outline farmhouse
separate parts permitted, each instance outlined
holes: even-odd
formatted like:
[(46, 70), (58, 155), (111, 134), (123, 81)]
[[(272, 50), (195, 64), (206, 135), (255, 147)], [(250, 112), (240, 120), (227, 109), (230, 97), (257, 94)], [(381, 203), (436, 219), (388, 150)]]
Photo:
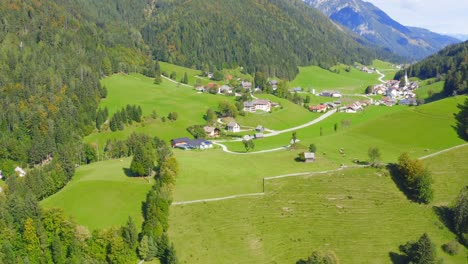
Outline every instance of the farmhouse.
[(226, 85), (221, 85), (223, 86), (219, 87), (218, 92), (220, 94), (231, 94), (232, 92), (232, 88), (230, 86)]
[(255, 133), (254, 136), (255, 139), (259, 139), (264, 138), (264, 134), (262, 133)]
[(195, 149), (205, 149), (212, 148), (213, 146), (212, 142), (208, 141), (204, 139), (198, 139), (190, 140), (189, 138), (185, 137), (184, 138), (180, 138), (174, 139), (171, 140), (171, 144), (173, 148), (178, 148), (186, 150)]
[(246, 112), (255, 112), (258, 110), (264, 111), (267, 112), (271, 111), (271, 107), (272, 105), (271, 101), (263, 99), (255, 99), (255, 100), (247, 102), (244, 102), (244, 109), (242, 109)]
[(207, 136), (212, 138), (218, 136), (220, 131), (219, 130), (219, 129), (214, 127), (208, 126), (204, 126), (204, 128), (203, 128)]
[(19, 177), (23, 177), (27, 174), (26, 173), (21, 167), (17, 167), (16, 166), (15, 171)]
[(234, 132), (235, 133), (240, 131), (240, 125), (233, 121), (227, 124), (227, 131), (232, 132)]
[(181, 145), (185, 145), (191, 140), (187, 137), (182, 137), (184, 138), (179, 138), (173, 139), (171, 140), (171, 144), (172, 148), (175, 148)]
[(312, 112), (326, 112), (327, 110), (327, 106), (325, 105), (319, 104), (321, 105), (311, 106), (310, 105), (309, 110)]
[(249, 90), (252, 88), (252, 83), (247, 81), (243, 81), (242, 80), (241, 85), (244, 89)]
[(315, 153), (311, 152), (304, 152), (303, 154), (304, 162), (314, 162), (315, 160)]
[(264, 131), (264, 127), (260, 125), (259, 125), (254, 129), (258, 132), (263, 133)]
[(188, 145), (189, 148), (194, 149), (204, 149), (213, 148), (213, 146), (212, 142), (208, 141), (204, 139), (193, 139), (195, 140), (190, 140), (187, 145)]

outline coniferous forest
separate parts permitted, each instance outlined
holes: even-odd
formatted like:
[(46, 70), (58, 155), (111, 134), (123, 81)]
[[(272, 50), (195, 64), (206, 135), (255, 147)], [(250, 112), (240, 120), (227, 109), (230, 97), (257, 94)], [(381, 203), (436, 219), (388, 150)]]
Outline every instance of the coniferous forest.
[[(440, 80), (445, 80), (444, 88), (444, 92), (447, 96), (455, 94), (466, 94), (468, 91), (468, 65), (467, 61), (468, 55), (468, 41), (465, 42), (449, 46), (443, 49), (436, 54), (429, 57), (418, 63), (411, 65), (407, 70), (408, 77), (417, 77), (421, 79), (436, 78)], [(404, 69), (396, 74), (395, 79), (401, 79), (405, 73)]]

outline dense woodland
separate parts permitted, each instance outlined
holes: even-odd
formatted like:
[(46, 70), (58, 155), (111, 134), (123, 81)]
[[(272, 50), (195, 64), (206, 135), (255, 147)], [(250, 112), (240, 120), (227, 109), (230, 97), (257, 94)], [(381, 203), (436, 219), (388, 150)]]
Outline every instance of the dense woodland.
[(198, 0), (194, 1), (178, 0), (160, 0), (151, 20), (142, 30), (143, 37), (153, 50), (154, 56), (160, 60), (208, 71), (214, 72), (218, 69), (242, 66), (249, 74), (259, 71), (285, 79), (293, 79), (298, 72), (298, 65), (318, 65), (324, 68), (328, 68), (340, 62), (351, 65), (355, 62), (370, 64), (373, 59), (380, 56), (388, 58), (392, 55), (385, 51), (364, 47), (357, 42), (365, 42), (356, 35), (354, 40), (350, 34), (345, 34), (318, 11), (307, 6), (302, 1), (292, 0), (287, 1), (281, 0), (268, 1), (262, 0), (241, 0), (237, 1), (221, 0)]
[[(407, 71), (409, 77), (417, 77), (421, 79), (436, 78), (439, 80), (445, 80), (444, 89), (445, 95), (462, 94), (468, 93), (468, 40), (462, 43), (449, 46), (440, 51), (436, 54), (429, 57), (420, 62), (410, 66)], [(396, 74), (395, 79), (401, 79), (405, 73), (404, 69)]]

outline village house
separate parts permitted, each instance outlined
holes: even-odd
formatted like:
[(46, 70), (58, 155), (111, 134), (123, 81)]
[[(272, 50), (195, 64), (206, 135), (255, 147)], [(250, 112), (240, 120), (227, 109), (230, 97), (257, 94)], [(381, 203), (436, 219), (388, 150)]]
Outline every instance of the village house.
[(232, 92), (232, 88), (230, 86), (226, 85), (223, 85), (219, 87), (218, 90), (218, 94), (231, 94)]
[(178, 148), (186, 150), (195, 149), (204, 149), (213, 148), (213, 143), (204, 139), (196, 139), (192, 140), (186, 137), (183, 138), (179, 138), (173, 139), (171, 141), (171, 146), (174, 148)]
[(277, 80), (270, 80), (269, 83), (274, 91), (277, 90), (278, 82)]
[(303, 154), (303, 158), (304, 162), (308, 163), (310, 162), (314, 162), (315, 160), (315, 153), (311, 152), (304, 152)]
[(327, 111), (327, 106), (322, 104), (318, 105), (312, 106), (309, 107), (309, 111), (314, 112), (319, 112), (323, 113)]
[(252, 86), (252, 83), (247, 81), (242, 81), (241, 84), (242, 88), (247, 90), (251, 90)]
[(340, 98), (342, 97), (341, 93), (334, 91), (324, 91), (319, 94), (319, 95), (325, 97), (329, 97)]
[(228, 123), (226, 128), (227, 130), (227, 131), (235, 133), (240, 131), (240, 125), (233, 121)]
[(243, 111), (248, 112), (255, 112), (258, 110), (264, 111), (267, 112), (271, 111), (271, 107), (272, 105), (271, 101), (263, 99), (255, 99), (255, 100), (247, 102), (244, 102), (244, 106)]
[(179, 138), (173, 139), (171, 140), (171, 144), (172, 148), (175, 148), (182, 145), (185, 145), (191, 140), (187, 137), (182, 137), (184, 138)]
[(203, 128), (207, 136), (213, 138), (218, 136), (220, 131), (219, 129), (214, 127), (208, 126), (204, 126), (204, 128)]
[(263, 133), (264, 131), (264, 127), (260, 125), (259, 125), (254, 129), (258, 132)]
[(291, 89), (291, 92), (294, 92), (292, 93), (297, 92), (301, 92), (302, 90), (302, 88), (300, 87), (295, 87)]
[(264, 138), (264, 134), (262, 133), (255, 133), (254, 136), (255, 139), (260, 139)]
[(15, 171), (19, 177), (23, 177), (26, 176), (26, 172), (20, 167), (16, 167), (15, 170)]

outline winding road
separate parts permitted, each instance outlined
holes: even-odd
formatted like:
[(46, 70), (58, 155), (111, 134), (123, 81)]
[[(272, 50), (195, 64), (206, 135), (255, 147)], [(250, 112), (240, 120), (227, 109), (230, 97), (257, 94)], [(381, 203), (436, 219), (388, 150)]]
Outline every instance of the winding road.
[[(264, 137), (268, 137), (275, 136), (285, 133), (291, 132), (300, 129), (313, 125), (329, 117), (334, 114), (338, 110), (334, 109), (307, 123), (294, 127), (278, 131), (274, 130), (264, 129), (271, 133), (265, 134)], [(225, 140), (213, 141), (213, 144), (220, 146), (224, 152), (232, 154), (246, 155), (257, 154), (261, 153), (272, 152), (286, 149), (290, 147), (290, 145), (285, 146), (277, 148), (265, 150), (250, 152), (237, 152), (231, 151), (224, 145), (220, 143), (225, 142), (238, 142), (243, 140), (241, 139), (237, 139), (233, 140)], [(217, 121), (220, 122), (220, 120)]]
[(378, 80), (382, 83), (387, 83), (382, 79), (386, 76), (378, 70), (376, 70), (376, 73), (380, 75), (379, 79)]

